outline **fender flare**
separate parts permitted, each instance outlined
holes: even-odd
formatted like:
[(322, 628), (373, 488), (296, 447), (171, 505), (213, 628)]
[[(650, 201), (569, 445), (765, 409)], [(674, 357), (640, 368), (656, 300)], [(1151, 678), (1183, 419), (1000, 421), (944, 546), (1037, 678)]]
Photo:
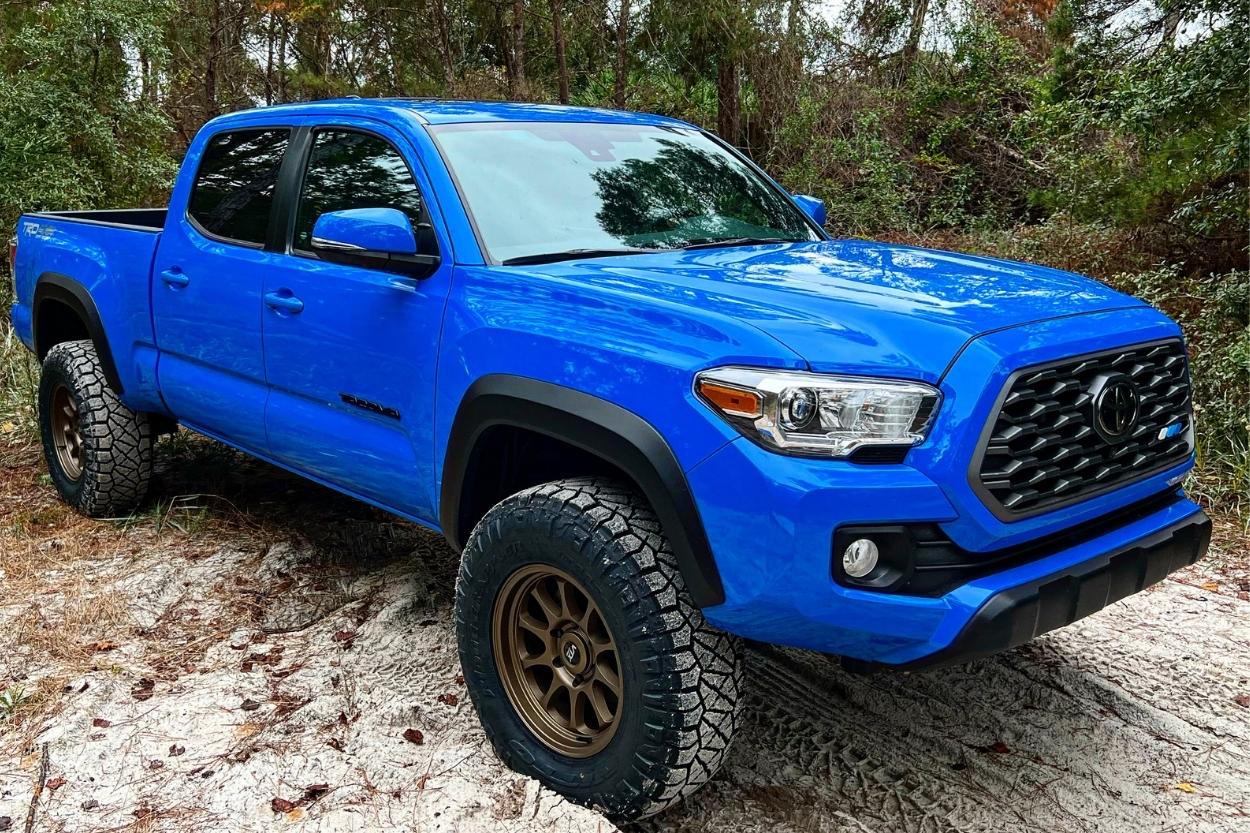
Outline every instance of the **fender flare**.
[(467, 518), (462, 516), (461, 501), (474, 448), (486, 429), (503, 425), (523, 428), (566, 442), (619, 468), (640, 487), (662, 525), (693, 601), (701, 608), (721, 604), (726, 597), (696, 504), (683, 471), (667, 442), (653, 426), (634, 413), (606, 400), (569, 388), (524, 377), (498, 374), (483, 377), (470, 385), (456, 413), (447, 448), (440, 497), (440, 521), (444, 534), (455, 550), (462, 550)]
[(41, 305), (46, 301), (51, 300), (64, 304), (77, 314), (84, 324), (93, 343), (106, 380), (116, 393), (120, 395), (123, 389), (98, 310), (88, 290), (72, 278), (56, 272), (43, 272), (37, 280), (32, 303), (32, 338), (37, 356), (42, 360), (53, 345), (42, 343), (38, 329)]

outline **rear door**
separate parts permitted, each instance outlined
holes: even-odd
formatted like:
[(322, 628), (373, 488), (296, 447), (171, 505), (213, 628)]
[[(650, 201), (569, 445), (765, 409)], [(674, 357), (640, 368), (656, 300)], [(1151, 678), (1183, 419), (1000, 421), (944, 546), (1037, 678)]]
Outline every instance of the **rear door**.
[[(430, 191), (413, 149), (401, 133), (381, 124), (330, 124), (319, 125), (300, 138), (300, 174), (292, 180), (287, 254), (264, 273), (263, 328), (266, 372), (271, 389), (266, 418), (271, 454), (277, 460), (392, 509), (427, 520), (434, 520), (433, 413), (437, 348), (451, 274), (450, 248), (427, 198)], [(416, 281), (394, 272), (322, 260), (311, 247), (311, 230), (318, 216), (329, 211), (393, 206), (407, 214), (418, 234), (435, 235), (444, 261), (432, 275)]]
[(264, 275), (284, 258), (280, 252), (269, 250), (275, 224), (279, 176), (295, 131), (290, 125), (229, 127), (196, 142), (188, 153), (193, 158), (198, 151), (201, 161), (193, 181), (179, 184), (170, 205), (186, 205), (185, 214), (169, 221), (153, 262), (152, 311), (159, 356), (157, 372), (162, 395), (171, 411), (186, 425), (259, 453), (265, 452), (264, 409), (268, 392), (262, 351), (261, 322)]

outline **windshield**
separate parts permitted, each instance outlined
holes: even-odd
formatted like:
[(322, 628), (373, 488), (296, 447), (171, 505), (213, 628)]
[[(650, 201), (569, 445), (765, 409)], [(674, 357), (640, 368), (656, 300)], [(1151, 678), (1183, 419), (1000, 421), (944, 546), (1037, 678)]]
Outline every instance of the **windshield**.
[(740, 243), (752, 240), (818, 240), (806, 217), (775, 187), (709, 137), (696, 130), (654, 126), (587, 123), (508, 123), (438, 125), (430, 128), (454, 176), (490, 257), (502, 263), (562, 252), (591, 254), (679, 248), (725, 240)]

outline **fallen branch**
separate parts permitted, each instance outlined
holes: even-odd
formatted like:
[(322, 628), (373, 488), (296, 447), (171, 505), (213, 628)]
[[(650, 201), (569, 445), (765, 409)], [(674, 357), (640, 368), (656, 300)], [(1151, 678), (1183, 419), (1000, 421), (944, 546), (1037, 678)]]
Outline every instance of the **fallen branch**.
[(38, 804), (46, 783), (50, 766), (50, 760), (48, 743), (44, 742), (41, 748), (41, 759), (39, 771), (25, 820), (24, 833), (32, 833)]

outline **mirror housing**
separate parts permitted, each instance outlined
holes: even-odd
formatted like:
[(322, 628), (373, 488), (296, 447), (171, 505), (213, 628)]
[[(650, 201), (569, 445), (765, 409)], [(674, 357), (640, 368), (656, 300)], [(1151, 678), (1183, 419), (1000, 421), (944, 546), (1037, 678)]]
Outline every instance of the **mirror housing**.
[(827, 211), (824, 202), (819, 198), (807, 195), (796, 194), (792, 196), (796, 203), (810, 219), (823, 229), (827, 219)]
[(408, 217), (398, 209), (378, 207), (340, 210), (323, 213), (315, 220), (311, 241), (311, 248), (325, 259), (335, 262), (394, 271), (430, 273), (441, 262), (438, 254), (420, 253), (417, 236)]

